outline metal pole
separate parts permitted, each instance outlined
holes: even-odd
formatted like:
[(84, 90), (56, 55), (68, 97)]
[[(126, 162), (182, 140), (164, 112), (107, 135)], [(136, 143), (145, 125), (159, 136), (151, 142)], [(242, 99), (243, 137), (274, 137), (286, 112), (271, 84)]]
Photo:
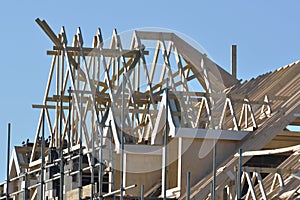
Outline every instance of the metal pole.
[[(115, 186), (114, 182), (115, 184), (114, 171), (114, 163), (113, 148), (113, 142), (112, 144), (113, 138), (112, 134), (111, 119), (109, 122), (110, 138), (110, 152), (111, 168), (111, 190), (113, 191), (115, 190)], [(116, 200), (116, 196), (114, 194), (113, 196), (114, 200)]]
[(232, 45), (231, 48), (231, 72), (232, 76), (236, 79), (237, 77), (237, 45)]
[(227, 200), (228, 199), (227, 188), (226, 186), (223, 190), (223, 200)]
[(142, 185), (141, 188), (141, 200), (144, 200), (144, 185)]
[(238, 164), (237, 177), (237, 199), (240, 200), (242, 196), (241, 186), (241, 182), (242, 166), (242, 149), (239, 149), (239, 160)]
[(164, 181), (163, 188), (163, 199), (166, 200), (166, 191), (167, 183), (166, 185), (167, 179), (167, 154), (168, 136), (169, 129), (168, 124), (168, 103), (169, 99), (168, 95), (169, 85), (169, 80), (167, 77), (166, 94), (166, 108), (165, 115), (166, 113), (165, 120), (165, 130), (164, 147), (164, 155), (163, 178), (163, 183)]
[(42, 114), (42, 130), (41, 147), (41, 171), (40, 184), (41, 182), (40, 189), (40, 195), (41, 193), (40, 199), (43, 200), (44, 198), (44, 172), (45, 158), (45, 154), (44, 156), (45, 150), (45, 109), (43, 109)]
[(69, 114), (68, 123), (69, 121), (68, 126), (68, 155), (70, 155), (71, 138), (70, 136), (71, 132), (71, 118), (72, 120), (71, 115), (72, 111), (71, 110), (71, 88), (70, 86), (68, 91), (69, 95), (68, 98), (69, 110)]
[(212, 191), (212, 200), (215, 200), (216, 198), (216, 154), (217, 146), (216, 148), (217, 144), (215, 138), (213, 141), (213, 176)]
[(124, 186), (123, 181), (123, 177), (124, 171), (123, 173), (124, 167), (124, 137), (125, 119), (125, 102), (124, 97), (126, 78), (124, 73), (123, 74), (122, 94), (122, 106), (121, 123), (121, 158), (120, 179), (120, 191), (121, 189), (120, 196), (120, 200), (123, 200), (123, 188)]
[(92, 141), (92, 149), (91, 164), (91, 195), (90, 199), (93, 200), (94, 194), (94, 187), (95, 189), (94, 182), (94, 170), (95, 164), (95, 160), (94, 156), (95, 158), (94, 143), (94, 134), (92, 131), (91, 143)]
[[(91, 166), (92, 164), (91, 169), (91, 200), (93, 200), (94, 196), (95, 184), (95, 177), (94, 173), (95, 163), (95, 146), (94, 142), (95, 140), (94, 136), (95, 138), (95, 134), (96, 133), (92, 132), (92, 139), (91, 137), (92, 143), (92, 151)], [(96, 127), (99, 125), (99, 118), (98, 113), (97, 106), (95, 106), (95, 112), (94, 114), (96, 115), (96, 119), (97, 119), (95, 123)], [(98, 132), (97, 135), (98, 137)], [(100, 181), (99, 184), (100, 186)], [(92, 93), (91, 95), (93, 95)], [(98, 128), (97, 130), (99, 130)], [(102, 144), (102, 141), (101, 142)], [(100, 164), (101, 166), (101, 163)]]
[(24, 177), (24, 200), (28, 199), (29, 198), (28, 187), (27, 176), (28, 176), (27, 172), (27, 168), (25, 172), (23, 179)]
[(64, 180), (64, 166), (63, 149), (64, 144), (63, 133), (62, 127), (63, 119), (63, 99), (62, 101), (63, 95), (63, 91), (61, 91), (60, 100), (60, 196), (59, 194), (60, 200), (63, 200), (63, 196)]
[(186, 196), (186, 200), (190, 200), (190, 174), (191, 174), (189, 170), (187, 173), (187, 180), (186, 191), (187, 195)]
[(10, 139), (11, 129), (11, 125), (12, 124), (8, 123), (8, 131), (7, 146), (7, 172), (6, 176), (7, 174), (6, 181), (6, 200), (9, 200), (9, 168), (10, 152)]
[(78, 194), (78, 199), (81, 200), (82, 196), (82, 152), (83, 154), (82, 147), (82, 108), (83, 110), (82, 105), (83, 107), (82, 102), (82, 97), (83, 93), (81, 93), (80, 96), (80, 115), (79, 113), (80, 121), (80, 138), (79, 143), (80, 141), (79, 147), (80, 145), (79, 150), (79, 180), (78, 187), (79, 185), (78, 189), (79, 187)]
[(103, 144), (103, 127), (101, 123), (100, 126), (100, 139), (99, 156), (99, 161), (98, 172), (99, 192), (99, 196), (100, 198), (98, 199), (102, 200), (103, 198), (102, 193), (103, 179), (103, 175), (102, 171), (103, 171), (102, 165), (103, 161), (103, 150), (102, 152)]
[(100, 139), (98, 153), (99, 162), (98, 171), (98, 182), (99, 198), (101, 200), (102, 198), (102, 179), (103, 181), (102, 176), (102, 142), (101, 138), (102, 132), (102, 126), (100, 123)]

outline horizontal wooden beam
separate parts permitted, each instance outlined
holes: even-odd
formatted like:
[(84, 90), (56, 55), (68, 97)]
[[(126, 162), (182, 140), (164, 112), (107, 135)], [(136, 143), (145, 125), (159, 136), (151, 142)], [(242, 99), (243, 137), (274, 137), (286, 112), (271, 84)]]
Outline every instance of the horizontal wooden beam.
[[(47, 97), (47, 101), (52, 101), (57, 102), (55, 101), (60, 101), (60, 99), (61, 97), (63, 102), (68, 102), (69, 100), (69, 96), (54, 95), (52, 96), (54, 97)], [(72, 100), (72, 95), (71, 98)]]
[[(99, 48), (90, 48), (84, 47), (86, 48), (83, 48), (85, 56), (98, 56), (102, 55), (106, 57), (118, 57), (122, 56), (127, 57), (132, 57), (136, 55), (141, 52), (138, 50), (123, 50), (121, 51), (117, 49), (103, 49), (102, 48), (101, 53)], [(64, 48), (59, 46), (55, 46), (54, 45), (53, 50), (49, 50), (47, 51), (47, 55), (62, 55)], [(79, 47), (67, 47), (67, 48), (69, 55), (76, 56), (81, 55), (81, 51)], [(144, 55), (149, 55), (149, 51), (144, 51)]]
[(259, 167), (250, 167), (246, 166), (242, 168), (244, 169), (242, 170), (248, 170), (246, 171), (251, 172), (268, 173), (279, 173), (283, 174), (284, 172), (284, 174), (299, 173), (300, 171), (300, 169), (296, 169), (282, 168), (275, 168)]
[[(251, 95), (249, 96), (248, 94), (244, 94), (230, 93), (229, 96), (230, 97), (234, 100), (235, 99), (247, 99), (247, 98), (251, 99)], [(290, 97), (285, 96), (273, 95), (267, 95), (270, 101), (274, 100), (283, 101), (287, 100)]]
[[(242, 156), (257, 156), (277, 154), (289, 152), (294, 152), (300, 150), (300, 145), (296, 145), (294, 146), (288, 147), (276, 149), (270, 150), (262, 150), (252, 151), (248, 151), (243, 153)], [(239, 154), (235, 154), (235, 157), (239, 157)]]
[[(53, 105), (40, 105), (34, 104), (33, 103), (32, 108), (44, 109), (42, 108), (52, 109), (56, 109), (57, 107), (57, 106)], [(63, 106), (63, 109), (69, 109), (69, 107), (67, 106)], [(60, 108), (60, 107), (59, 105), (58, 108)]]

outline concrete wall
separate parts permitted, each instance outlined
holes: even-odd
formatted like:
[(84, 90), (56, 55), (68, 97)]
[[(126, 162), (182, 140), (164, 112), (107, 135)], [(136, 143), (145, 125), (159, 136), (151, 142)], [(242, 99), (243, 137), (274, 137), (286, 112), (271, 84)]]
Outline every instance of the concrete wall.
[(131, 186), (129, 185), (137, 184), (137, 187), (133, 189), (128, 190), (126, 193), (130, 195), (136, 196), (140, 195), (141, 187), (141, 185), (144, 185), (145, 189), (145, 191), (147, 191), (161, 180), (161, 156), (157, 155), (142, 155), (130, 154), (126, 154), (126, 186)]
[[(138, 154), (126, 152), (125, 155), (125, 166), (126, 170), (125, 179), (125, 185), (123, 186), (128, 186), (132, 185), (137, 184), (137, 187), (126, 191), (126, 194), (135, 196), (139, 196), (141, 193), (141, 186), (144, 185), (145, 192), (146, 192), (161, 180), (161, 174), (162, 156), (157, 154), (153, 155), (154, 154)], [(118, 189), (120, 188), (120, 156), (115, 154), (115, 188)]]
[[(170, 189), (180, 187), (180, 193), (182, 194), (186, 192), (186, 184), (187, 172), (191, 171), (191, 186), (193, 186), (212, 171), (213, 161), (212, 153), (213, 149), (213, 140), (209, 139), (185, 138), (178, 138), (176, 137), (169, 140), (168, 147), (167, 188)], [(129, 186), (134, 184), (138, 184), (136, 188), (126, 191), (126, 194), (135, 196), (139, 196), (141, 191), (141, 185), (145, 185), (145, 192), (162, 180), (162, 162), (163, 156), (159, 154), (152, 154), (127, 152), (125, 155), (125, 166), (126, 170), (125, 179), (125, 186)], [(225, 158), (233, 154), (239, 141), (225, 140), (217, 140), (217, 164), (223, 162)], [(115, 188), (120, 189), (120, 175), (119, 171), (120, 167), (120, 158), (119, 154), (115, 154)], [(165, 152), (161, 149), (162, 154)]]
[[(182, 159), (181, 180), (181, 194), (186, 193), (186, 186), (187, 172), (190, 171), (191, 173), (191, 186), (195, 185), (198, 182), (212, 171), (213, 165), (213, 140), (193, 139), (186, 138), (182, 138), (182, 149), (183, 151), (181, 159)], [(217, 153), (216, 151), (217, 157), (217, 165), (219, 164), (236, 150), (237, 141), (222, 140), (218, 140), (217, 143)]]

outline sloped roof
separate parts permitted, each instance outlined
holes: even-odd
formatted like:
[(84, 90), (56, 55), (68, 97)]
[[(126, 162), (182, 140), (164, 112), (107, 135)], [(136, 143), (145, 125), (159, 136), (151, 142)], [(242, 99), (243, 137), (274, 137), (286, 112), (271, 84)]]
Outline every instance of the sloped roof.
[[(248, 98), (252, 101), (264, 101), (267, 95), (267, 97), (271, 106), (272, 113), (269, 117), (265, 118), (258, 122), (258, 129), (248, 136), (244, 141), (237, 149), (240, 148), (246, 151), (249, 150), (257, 150), (261, 149), (287, 126), (297, 120), (300, 112), (300, 62), (298, 61), (271, 72), (264, 74), (245, 82), (236, 85), (228, 90), (228, 94), (232, 96), (239, 95), (239, 97), (243, 97)], [(191, 190), (191, 199), (205, 199), (210, 191), (212, 178), (212, 174), (209, 175), (196, 184)], [(217, 172), (218, 187), (225, 186), (230, 180), (226, 173), (230, 171), (234, 171), (234, 166), (236, 166), (238, 159), (233, 156), (227, 159), (227, 160), (218, 166), (224, 168)], [(261, 106), (256, 106), (254, 110), (255, 115), (259, 118)], [(249, 158), (250, 157), (243, 159), (244, 164)], [(186, 196), (182, 195), (181, 200)], [(296, 164), (299, 164), (298, 159)]]

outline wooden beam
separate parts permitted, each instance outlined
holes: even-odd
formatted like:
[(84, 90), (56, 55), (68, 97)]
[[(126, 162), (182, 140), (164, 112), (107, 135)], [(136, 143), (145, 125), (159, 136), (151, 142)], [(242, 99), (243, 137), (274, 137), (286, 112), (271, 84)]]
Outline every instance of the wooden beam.
[[(85, 47), (83, 48), (84, 52), (84, 55), (87, 56), (99, 56), (103, 55), (105, 57), (118, 57), (122, 56), (127, 57), (134, 57), (138, 52), (139, 54), (139, 50), (124, 50), (120, 51), (117, 49), (106, 49), (90, 48)], [(63, 47), (55, 46), (54, 45), (53, 50), (47, 50), (47, 55), (63, 55)], [(67, 47), (68, 51), (71, 56), (80, 56), (81, 54), (80, 48), (78, 47)], [(149, 55), (149, 51), (144, 51), (142, 52), (146, 55)]]
[(268, 173), (277, 173), (279, 172), (283, 174), (290, 174), (299, 173), (300, 171), (300, 169), (286, 168), (276, 168), (260, 167), (251, 167), (245, 166), (247, 167), (243, 167), (243, 170), (247, 169), (250, 172)]
[(52, 41), (52, 42), (58, 46), (61, 46), (62, 45), (59, 39), (58, 38), (49, 26), (45, 20), (42, 21), (38, 18), (35, 20), (37, 23), (47, 35)]
[[(283, 148), (270, 150), (264, 150), (250, 151), (244, 152), (242, 155), (243, 157), (248, 156), (253, 156), (268, 155), (284, 153), (289, 152), (294, 152), (300, 150), (300, 145), (295, 145), (295, 146)], [(235, 157), (239, 157), (239, 154), (235, 154)]]

